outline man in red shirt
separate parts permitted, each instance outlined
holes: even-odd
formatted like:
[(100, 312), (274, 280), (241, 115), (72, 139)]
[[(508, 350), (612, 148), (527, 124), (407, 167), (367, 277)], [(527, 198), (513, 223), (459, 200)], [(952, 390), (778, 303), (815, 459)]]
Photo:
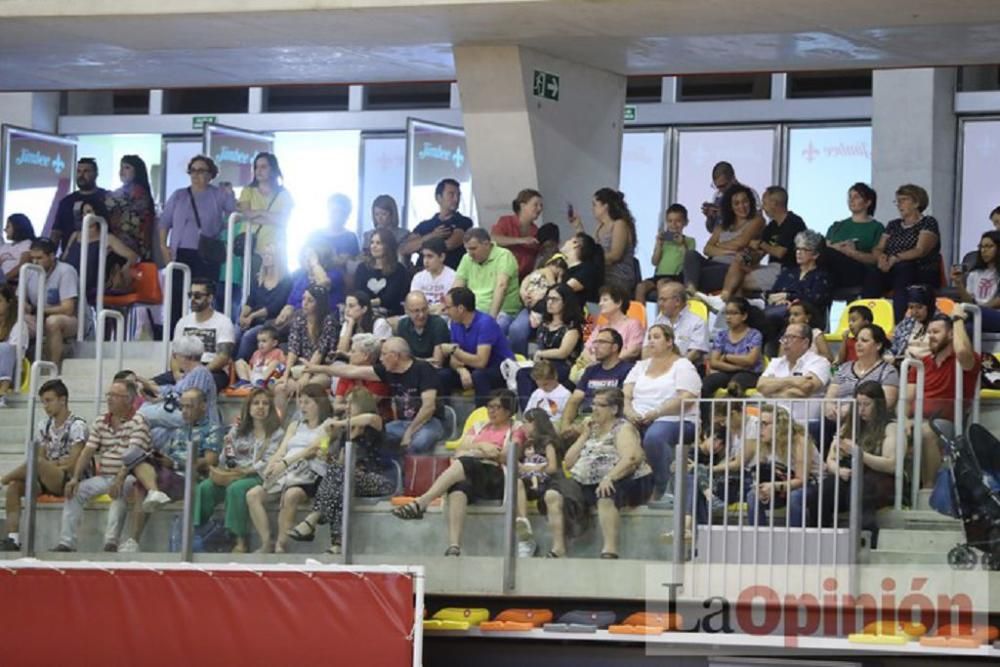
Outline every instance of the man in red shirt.
[[(965, 408), (973, 398), (981, 366), (981, 356), (975, 351), (967, 333), (964, 321), (968, 315), (963, 311), (957, 311), (951, 317), (939, 313), (928, 323), (928, 340), (931, 354), (924, 358), (925, 378), (921, 483), (923, 488), (931, 488), (941, 463), (940, 442), (929, 426), (930, 420), (935, 418), (954, 421), (955, 415), (956, 363), (961, 366), (963, 379), (962, 394)], [(914, 408), (912, 402), (916, 396), (915, 377), (911, 374), (908, 387), (911, 415)]]

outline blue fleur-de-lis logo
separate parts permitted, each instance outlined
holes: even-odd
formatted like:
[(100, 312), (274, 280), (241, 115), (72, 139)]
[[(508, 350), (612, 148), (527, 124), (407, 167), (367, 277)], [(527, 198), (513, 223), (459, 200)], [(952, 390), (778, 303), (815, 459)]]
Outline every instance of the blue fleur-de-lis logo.
[(456, 148), (452, 156), (452, 160), (454, 165), (456, 169), (460, 169), (464, 163), (465, 158), (460, 146)]
[(52, 168), (55, 173), (61, 173), (64, 167), (65, 167), (65, 163), (61, 157), (61, 154), (57, 153), (51, 164)]

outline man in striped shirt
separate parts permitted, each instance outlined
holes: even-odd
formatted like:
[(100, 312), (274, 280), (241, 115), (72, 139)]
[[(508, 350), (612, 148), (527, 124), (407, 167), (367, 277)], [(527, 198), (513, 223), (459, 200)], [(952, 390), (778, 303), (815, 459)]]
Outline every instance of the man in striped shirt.
[[(143, 450), (150, 449), (150, 431), (145, 419), (134, 411), (132, 406), (137, 394), (136, 384), (125, 380), (113, 382), (106, 396), (109, 412), (95, 420), (91, 427), (87, 444), (77, 461), (73, 475), (66, 484), (60, 539), (54, 551), (66, 552), (75, 551), (77, 535), (84, 508), (90, 499), (106, 493), (114, 500), (110, 509), (105, 537), (105, 551), (116, 551), (118, 536), (126, 509), (122, 492), (127, 472), (122, 462), (124, 454), (133, 447)], [(89, 476), (91, 461), (97, 456), (97, 475)]]

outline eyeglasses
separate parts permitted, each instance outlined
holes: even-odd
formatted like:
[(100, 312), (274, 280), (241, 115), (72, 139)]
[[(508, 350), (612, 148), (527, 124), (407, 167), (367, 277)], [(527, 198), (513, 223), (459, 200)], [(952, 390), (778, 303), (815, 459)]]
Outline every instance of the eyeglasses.
[(785, 334), (778, 340), (781, 342), (786, 342), (790, 339), (794, 338), (801, 339), (805, 339), (805, 337), (800, 335), (794, 334)]

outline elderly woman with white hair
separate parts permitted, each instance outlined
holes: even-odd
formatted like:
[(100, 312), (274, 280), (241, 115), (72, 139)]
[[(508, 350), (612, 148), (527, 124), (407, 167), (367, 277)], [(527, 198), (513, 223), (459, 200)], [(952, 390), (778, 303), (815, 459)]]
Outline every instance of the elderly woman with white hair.
[(204, 344), (200, 338), (190, 335), (181, 335), (174, 340), (171, 347), (172, 355), (182, 373), (181, 379), (174, 385), (158, 385), (146, 378), (137, 377), (137, 381), (142, 385), (147, 394), (153, 396), (140, 408), (139, 412), (149, 424), (154, 446), (159, 449), (166, 445), (173, 431), (184, 426), (184, 421), (179, 407), (179, 398), (187, 389), (199, 389), (205, 394), (208, 418), (212, 424), (218, 424), (217, 394), (215, 382), (212, 373), (200, 362), (204, 351)]
[[(815, 311), (822, 314), (820, 327), (824, 326), (828, 310), (832, 300), (832, 281), (829, 273), (817, 264), (825, 246), (825, 241), (822, 235), (812, 230), (805, 230), (795, 235), (795, 259), (797, 264), (793, 267), (787, 266), (783, 268), (767, 298), (765, 313), (768, 323), (767, 340), (774, 343), (786, 325), (789, 306), (798, 301), (810, 303)], [(777, 350), (771, 349), (772, 354)]]
[[(334, 412), (339, 415), (345, 413), (347, 403), (345, 398), (350, 391), (358, 387), (365, 388), (374, 396), (380, 407), (379, 412), (383, 417), (387, 416), (391, 417), (391, 406), (388, 406), (388, 400), (391, 395), (391, 390), (384, 382), (377, 380), (337, 377), (333, 405)], [(348, 356), (348, 363), (353, 366), (372, 367), (378, 362), (382, 345), (382, 339), (374, 334), (370, 333), (358, 333), (351, 336), (351, 344)], [(310, 365), (309, 368), (314, 371), (336, 377), (332, 365)]]

